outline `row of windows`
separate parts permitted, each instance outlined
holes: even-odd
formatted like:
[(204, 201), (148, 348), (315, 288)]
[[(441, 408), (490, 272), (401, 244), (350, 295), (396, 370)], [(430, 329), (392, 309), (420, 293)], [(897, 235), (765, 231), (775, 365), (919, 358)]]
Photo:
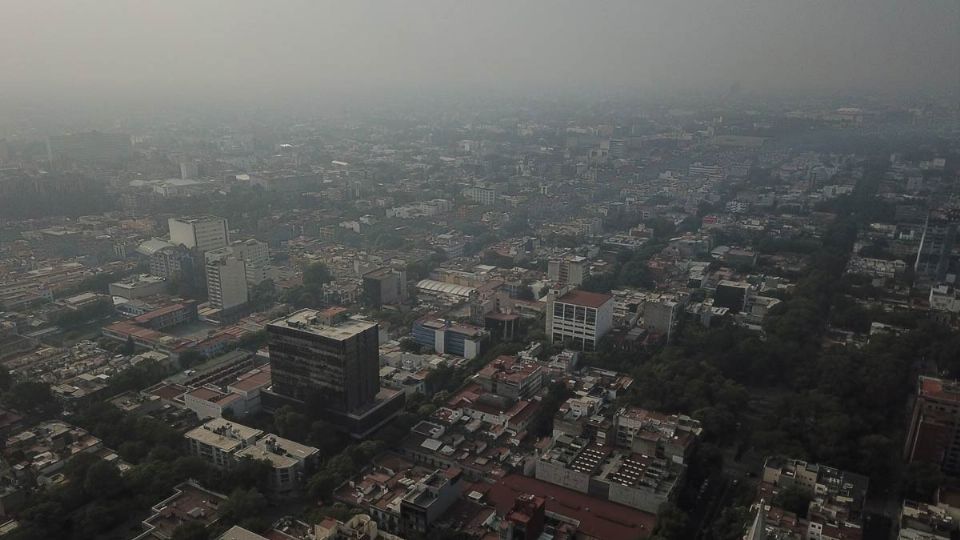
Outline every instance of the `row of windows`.
[(593, 308), (586, 308), (582, 306), (577, 306), (569, 304), (565, 304), (558, 302), (554, 302), (554, 317), (566, 320), (571, 320), (581, 322), (585, 321), (589, 324), (595, 324), (596, 320), (597, 310)]

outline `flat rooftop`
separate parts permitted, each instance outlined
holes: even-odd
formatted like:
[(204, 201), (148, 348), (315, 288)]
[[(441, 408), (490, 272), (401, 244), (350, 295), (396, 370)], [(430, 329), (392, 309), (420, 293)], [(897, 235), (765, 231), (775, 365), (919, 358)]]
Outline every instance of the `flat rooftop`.
[(261, 436), (264, 431), (228, 421), (222, 418), (216, 418), (186, 433), (185, 437), (219, 449), (225, 452), (232, 452), (243, 445), (245, 441)]
[(283, 318), (271, 322), (267, 326), (272, 327), (292, 329), (335, 340), (344, 340), (377, 326), (376, 322), (349, 319), (334, 325), (326, 325), (321, 323), (320, 311), (311, 309), (303, 309)]
[(611, 294), (596, 293), (579, 290), (572, 290), (561, 296), (556, 301), (564, 303), (587, 307), (598, 308), (602, 306), (613, 298)]
[(595, 538), (638, 539), (650, 537), (658, 519), (655, 515), (607, 501), (532, 478), (512, 474), (501, 479), (495, 484), (475, 484), (474, 487), (483, 494), (486, 501), (496, 507), (499, 514), (505, 514), (511, 510), (518, 496), (531, 494), (545, 498), (547, 512), (578, 520), (580, 532)]
[(944, 401), (956, 402), (960, 402), (960, 382), (956, 381), (950, 381), (933, 377), (921, 376), (919, 380), (919, 393), (922, 397)]

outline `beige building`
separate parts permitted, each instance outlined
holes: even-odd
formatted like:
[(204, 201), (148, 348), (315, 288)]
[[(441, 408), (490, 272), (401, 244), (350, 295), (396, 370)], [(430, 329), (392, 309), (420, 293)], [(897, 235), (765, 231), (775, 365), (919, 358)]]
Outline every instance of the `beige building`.
[(248, 458), (267, 461), (271, 464), (273, 471), (269, 479), (271, 489), (276, 492), (287, 492), (298, 488), (302, 486), (310, 473), (315, 469), (319, 458), (319, 449), (294, 442), (269, 433), (251, 446), (247, 446), (235, 454), (237, 458)]
[(262, 430), (252, 428), (230, 422), (222, 418), (215, 418), (200, 426), (190, 431), (185, 434), (191, 455), (200, 457), (218, 467), (229, 468), (236, 463), (236, 452), (254, 444), (263, 434)]
[(226, 219), (214, 216), (198, 216), (193, 217), (169, 218), (168, 223), (170, 234), (170, 242), (175, 245), (183, 245), (188, 248), (195, 248), (202, 252), (225, 247), (229, 244), (229, 233)]

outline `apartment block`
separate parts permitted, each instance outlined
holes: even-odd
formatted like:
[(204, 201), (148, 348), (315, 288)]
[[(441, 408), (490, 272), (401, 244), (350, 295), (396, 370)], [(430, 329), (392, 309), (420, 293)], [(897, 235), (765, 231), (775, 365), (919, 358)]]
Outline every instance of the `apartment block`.
[(229, 244), (229, 231), (226, 219), (214, 216), (198, 216), (196, 217), (189, 217), (169, 218), (168, 223), (170, 235), (170, 243), (177, 245), (182, 245), (188, 248), (196, 248), (200, 253), (225, 247)]

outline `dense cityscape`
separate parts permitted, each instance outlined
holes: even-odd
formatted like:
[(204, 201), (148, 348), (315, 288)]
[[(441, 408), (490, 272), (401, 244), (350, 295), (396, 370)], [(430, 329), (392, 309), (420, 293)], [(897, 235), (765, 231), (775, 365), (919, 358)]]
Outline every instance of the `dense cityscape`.
[(58, 120), (31, 107), (14, 108), (0, 124), (0, 539), (217, 540), (948, 540), (960, 537), (960, 108), (956, 92), (909, 97), (890, 94), (770, 95), (733, 86), (709, 94), (574, 96), (420, 98), (332, 112), (309, 108), (138, 113), (98, 111), (106, 121)]

